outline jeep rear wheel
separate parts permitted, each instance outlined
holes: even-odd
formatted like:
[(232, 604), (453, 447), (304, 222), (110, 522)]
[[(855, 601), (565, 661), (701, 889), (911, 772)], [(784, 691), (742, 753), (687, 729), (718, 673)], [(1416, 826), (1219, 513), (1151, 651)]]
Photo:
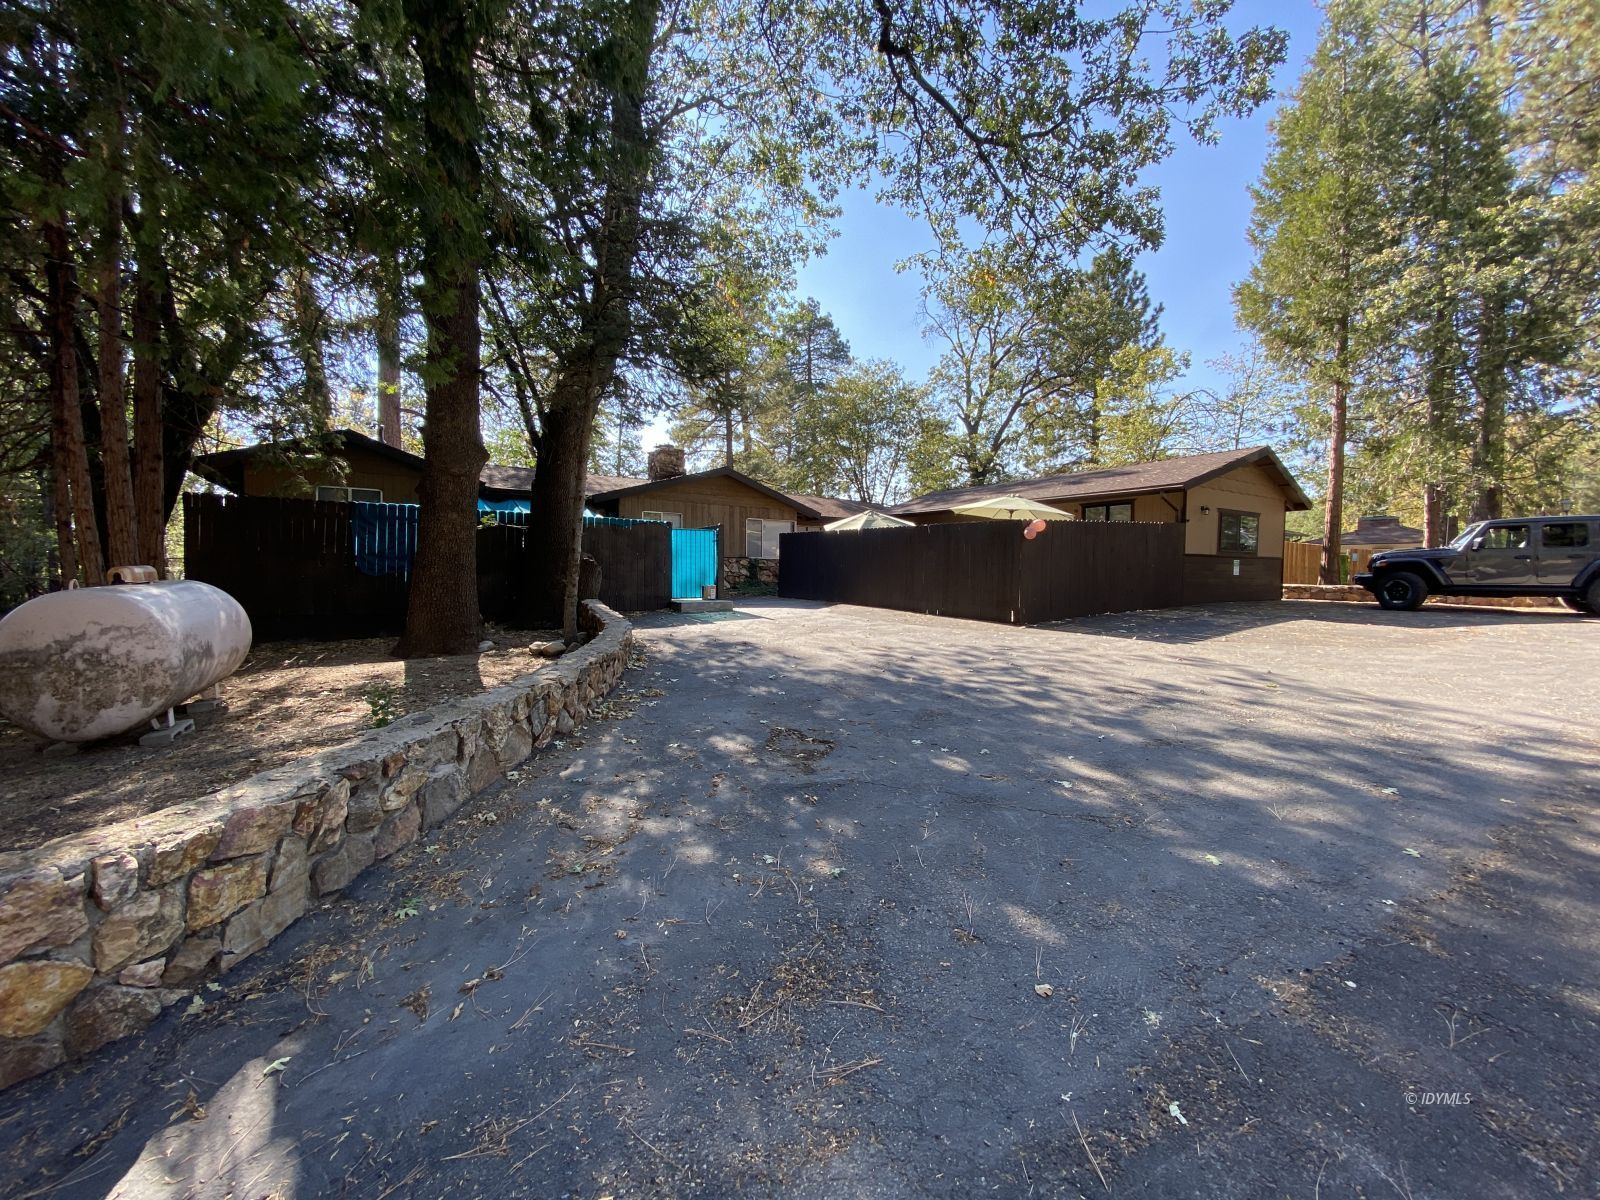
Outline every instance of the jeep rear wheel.
[(1579, 609), (1593, 615), (1600, 616), (1600, 577), (1595, 577), (1577, 602)]
[(1421, 577), (1411, 572), (1398, 571), (1384, 575), (1376, 582), (1375, 595), (1381, 607), (1388, 610), (1412, 611), (1420, 607), (1430, 593), (1427, 584)]
[(1589, 611), (1587, 605), (1581, 600), (1571, 597), (1559, 597), (1560, 604), (1570, 610), (1576, 612), (1585, 613)]

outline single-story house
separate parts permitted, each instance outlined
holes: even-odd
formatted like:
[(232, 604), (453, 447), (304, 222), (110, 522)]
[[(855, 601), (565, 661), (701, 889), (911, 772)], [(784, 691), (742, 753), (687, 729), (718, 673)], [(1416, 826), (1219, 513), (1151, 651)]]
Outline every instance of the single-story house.
[(780, 535), (790, 532), (820, 531), (827, 523), (868, 510), (872, 506), (853, 500), (785, 492), (767, 485), (729, 466), (695, 473), (683, 473), (681, 451), (674, 455), (661, 448), (650, 455), (650, 478), (591, 494), (589, 508), (602, 515), (665, 521), (677, 528), (721, 527), (722, 586), (731, 586), (746, 580), (776, 583)]
[[(331, 430), (317, 446), (306, 439), (264, 443), (198, 456), (191, 468), (196, 475), (235, 494), (340, 501), (362, 501), (415, 504), (424, 458), (352, 430)], [(525, 512), (532, 485), (532, 467), (488, 464), (480, 474), (480, 502), (492, 506), (520, 507)], [(646, 482), (635, 477), (590, 474), (585, 485), (588, 495)]]
[(1089, 470), (1037, 479), (945, 490), (921, 496), (891, 508), (890, 513), (916, 523), (971, 520), (953, 511), (956, 506), (981, 499), (1013, 494), (1051, 505), (1084, 520), (1179, 523), (1185, 526), (1186, 595), (1241, 599), (1277, 597), (1281, 583), (1285, 513), (1310, 509), (1310, 501), (1272, 450), (1263, 446)]
[[(1352, 574), (1363, 568), (1373, 555), (1387, 550), (1419, 548), (1425, 545), (1424, 532), (1419, 529), (1403, 525), (1398, 518), (1391, 515), (1359, 516), (1355, 530), (1341, 533), (1340, 550), (1349, 557)], [(1322, 546), (1323, 538), (1308, 538), (1304, 544)]]

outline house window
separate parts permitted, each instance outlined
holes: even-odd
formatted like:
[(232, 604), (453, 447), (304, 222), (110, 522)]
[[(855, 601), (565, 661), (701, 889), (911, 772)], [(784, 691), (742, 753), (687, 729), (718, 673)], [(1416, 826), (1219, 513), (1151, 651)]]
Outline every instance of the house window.
[(1089, 521), (1114, 522), (1133, 522), (1133, 502), (1124, 502), (1111, 504), (1085, 505), (1082, 510), (1082, 519)]
[(1247, 556), (1258, 555), (1260, 514), (1219, 509), (1219, 554)]
[(320, 501), (343, 502), (367, 502), (382, 503), (383, 497), (382, 489), (319, 485), (316, 490), (316, 499)]
[(775, 559), (779, 558), (779, 538), (783, 533), (792, 532), (794, 528), (794, 522), (788, 521), (751, 518), (746, 520), (746, 557), (752, 558)]
[(665, 522), (675, 529), (683, 529), (683, 517), (681, 513), (650, 510), (642, 510), (641, 519), (649, 521), (656, 521)]

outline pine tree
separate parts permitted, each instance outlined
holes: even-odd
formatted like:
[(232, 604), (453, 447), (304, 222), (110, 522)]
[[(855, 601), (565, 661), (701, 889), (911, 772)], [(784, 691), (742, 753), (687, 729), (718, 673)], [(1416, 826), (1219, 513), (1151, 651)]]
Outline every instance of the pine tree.
[(1364, 0), (1339, 0), (1329, 6), (1319, 45), (1294, 93), (1273, 123), (1273, 146), (1257, 187), (1250, 236), (1257, 258), (1249, 278), (1234, 292), (1241, 322), (1255, 332), (1270, 355), (1306, 375), (1326, 396), (1329, 425), (1321, 578), (1326, 583), (1339, 582), (1345, 459), (1351, 398), (1385, 331), (1367, 316), (1385, 273), (1382, 257), (1394, 240), (1386, 227), (1385, 193), (1396, 168), (1398, 130), (1385, 63), (1372, 51), (1373, 21)]

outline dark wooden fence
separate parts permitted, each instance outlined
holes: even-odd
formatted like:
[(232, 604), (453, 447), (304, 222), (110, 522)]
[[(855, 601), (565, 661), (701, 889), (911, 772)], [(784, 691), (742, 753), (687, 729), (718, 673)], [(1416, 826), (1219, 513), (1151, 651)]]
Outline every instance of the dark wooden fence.
[[(600, 571), (599, 599), (616, 610), (628, 612), (668, 607), (670, 600), (672, 568), (671, 528), (662, 522), (618, 521), (602, 518), (584, 521), (583, 553), (595, 559)], [(515, 627), (526, 624), (528, 586), (535, 572), (528, 553), (527, 526), (504, 523), (479, 529), (477, 546), (480, 606), (484, 618)]]
[(1183, 603), (1184, 528), (1176, 524), (1144, 523), (1053, 522), (1033, 541), (1022, 537), (1022, 523), (983, 521), (834, 533), (797, 533), (782, 536), (779, 591), (784, 597), (858, 604), (949, 616), (1028, 624), (1101, 613), (1176, 606)]
[[(415, 517), (413, 505), (356, 506), (344, 503), (252, 497), (188, 494), (184, 496), (185, 577), (215, 585), (238, 599), (249, 614), (257, 639), (358, 637), (398, 634), (404, 625)], [(664, 523), (599, 520), (585, 522), (584, 549), (601, 567), (600, 600), (624, 612), (663, 607), (669, 603), (671, 576), (670, 529)], [(481, 527), (477, 533), (480, 606), (486, 618), (514, 627), (528, 627), (526, 596), (535, 565), (529, 561), (526, 525), (505, 523)]]

